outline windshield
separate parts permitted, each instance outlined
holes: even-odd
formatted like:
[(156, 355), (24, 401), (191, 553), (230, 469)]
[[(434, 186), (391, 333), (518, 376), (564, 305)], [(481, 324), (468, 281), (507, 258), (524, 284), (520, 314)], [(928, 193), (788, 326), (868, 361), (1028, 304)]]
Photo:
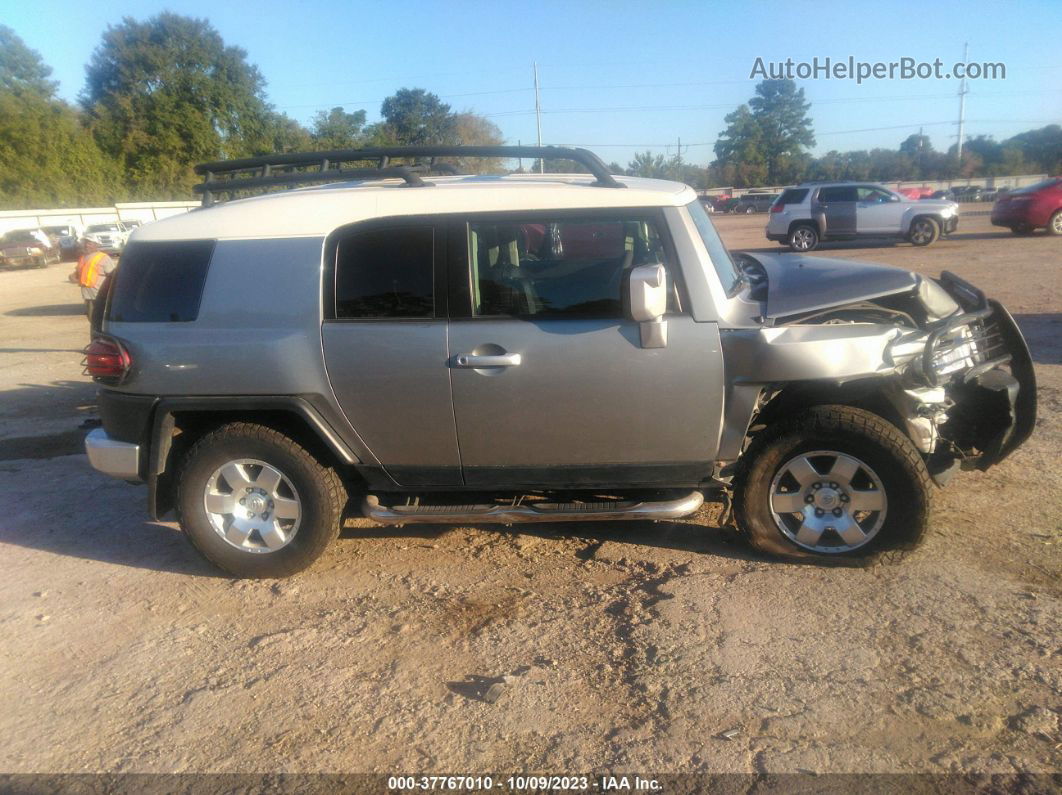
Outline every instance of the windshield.
[(686, 206), (698, 230), (701, 239), (709, 255), (711, 262), (728, 294), (732, 292), (740, 282), (740, 274), (718, 234), (708, 215), (699, 201), (695, 200)]
[(117, 224), (99, 224), (95, 225), (89, 226), (87, 230), (89, 232), (116, 232), (121, 231)]

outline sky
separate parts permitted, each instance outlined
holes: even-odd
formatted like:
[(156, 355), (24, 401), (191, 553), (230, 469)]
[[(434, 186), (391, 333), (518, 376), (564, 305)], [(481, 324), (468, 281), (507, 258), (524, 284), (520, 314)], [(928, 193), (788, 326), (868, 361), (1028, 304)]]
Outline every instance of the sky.
[[(381, 100), (399, 88), (423, 88), (437, 94), (455, 110), (482, 113), (501, 128), (507, 143), (534, 144), (537, 138), (532, 65), (537, 62), (540, 84), (542, 139), (547, 144), (588, 146), (607, 160), (626, 164), (638, 150), (675, 155), (680, 139), (684, 160), (706, 165), (727, 114), (751, 97), (759, 77), (749, 77), (757, 63), (818, 60), (880, 62), (941, 60), (947, 73), (969, 45), (969, 61), (1005, 63), (1006, 79), (967, 81), (966, 136), (988, 134), (1000, 140), (1022, 131), (1062, 121), (1062, 1), (965, 2), (754, 2), (585, 0), (524, 2), (455, 0), (358, 3), (335, 0), (169, 0), (0, 0), (0, 24), (8, 25), (53, 68), (62, 98), (74, 102), (84, 85), (84, 68), (107, 28), (127, 16), (142, 20), (164, 10), (210, 20), (227, 44), (241, 46), (266, 78), (268, 100), (279, 110), (304, 123), (333, 106), (366, 110), (370, 121), (378, 119)], [(959, 80), (853, 79), (796, 79), (810, 103), (817, 143), (812, 152), (895, 147), (921, 128), (942, 151), (956, 141)]]

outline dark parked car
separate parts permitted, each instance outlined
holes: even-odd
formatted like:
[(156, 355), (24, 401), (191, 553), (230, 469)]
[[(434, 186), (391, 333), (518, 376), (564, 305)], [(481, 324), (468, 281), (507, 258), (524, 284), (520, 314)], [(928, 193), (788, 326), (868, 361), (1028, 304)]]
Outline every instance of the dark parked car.
[(58, 262), (60, 256), (58, 247), (42, 229), (36, 228), (9, 231), (0, 240), (0, 265), (16, 267), (45, 267), (50, 262)]
[(743, 196), (738, 199), (731, 211), (735, 213), (744, 213), (749, 214), (761, 212), (768, 212), (771, 206), (780, 194), (769, 193), (750, 193)]
[(990, 221), (994, 225), (1010, 228), (1015, 234), (1027, 234), (1038, 228), (1045, 228), (1050, 235), (1062, 235), (1062, 177), (1054, 177), (1024, 188), (1014, 189), (998, 197), (993, 207)]

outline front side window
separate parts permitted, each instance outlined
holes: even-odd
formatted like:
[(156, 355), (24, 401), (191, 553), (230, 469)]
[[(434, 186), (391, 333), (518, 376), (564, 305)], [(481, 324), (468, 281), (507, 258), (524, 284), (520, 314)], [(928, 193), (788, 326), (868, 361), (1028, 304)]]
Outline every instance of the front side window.
[(623, 293), (626, 276), (633, 267), (657, 262), (666, 263), (666, 253), (656, 222), (646, 218), (534, 218), (470, 223), (468, 227), (468, 251), (471, 276), (473, 316), (572, 317), (618, 318), (623, 316)]
[(335, 317), (342, 319), (429, 318), (434, 317), (434, 229), (430, 226), (402, 226), (357, 231), (338, 241), (336, 252), (335, 289)]
[(818, 196), (818, 200), (823, 203), (849, 202), (853, 202), (857, 199), (855, 186), (837, 186), (835, 187), (828, 187), (820, 189)]
[(868, 203), (884, 203), (899, 200), (892, 194), (879, 188), (864, 186), (857, 188), (858, 201)]

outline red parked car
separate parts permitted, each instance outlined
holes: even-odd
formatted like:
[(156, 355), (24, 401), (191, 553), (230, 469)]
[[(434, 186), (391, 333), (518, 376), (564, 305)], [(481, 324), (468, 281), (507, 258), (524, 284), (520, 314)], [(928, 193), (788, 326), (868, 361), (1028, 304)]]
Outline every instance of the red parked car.
[(905, 188), (900, 188), (896, 189), (896, 192), (914, 200), (919, 200), (932, 197), (934, 192), (932, 188), (924, 187), (909, 187)]
[(993, 225), (1007, 227), (1017, 234), (1027, 234), (1038, 228), (1045, 228), (1050, 235), (1062, 235), (1062, 177), (1054, 177), (1042, 182), (1022, 188), (1012, 190), (1000, 196), (994, 204), (990, 220)]

